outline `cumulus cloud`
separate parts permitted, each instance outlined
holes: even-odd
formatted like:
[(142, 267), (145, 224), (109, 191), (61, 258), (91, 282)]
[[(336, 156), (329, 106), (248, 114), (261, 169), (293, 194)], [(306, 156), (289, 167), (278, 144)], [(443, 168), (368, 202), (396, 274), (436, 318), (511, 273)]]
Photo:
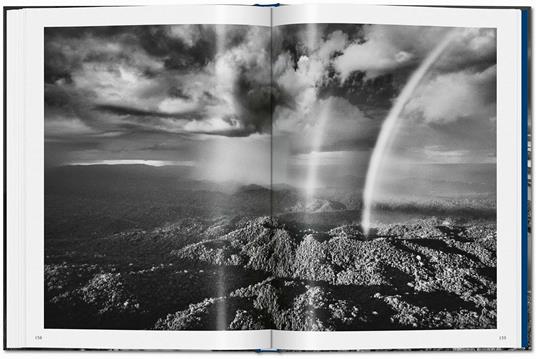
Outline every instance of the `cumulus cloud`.
[(400, 26), (368, 25), (363, 27), (364, 31), (363, 40), (350, 43), (342, 54), (334, 60), (334, 67), (339, 71), (343, 80), (347, 78), (350, 73), (354, 71), (361, 71), (366, 73), (368, 77), (376, 77), (388, 71), (411, 65), (418, 61), (423, 54), (423, 50), (429, 50), (429, 43), (436, 40), (442, 29), (434, 29), (431, 31), (422, 31), (420, 27)]
[(446, 124), (454, 121), (463, 120), (475, 121), (483, 119), (488, 120), (494, 120), (496, 111), (495, 99), (496, 65), (494, 65), (483, 71), (474, 73), (465, 71), (437, 75), (422, 85), (406, 106), (406, 111), (420, 115), (425, 122), (430, 123)]
[[(449, 30), (448, 28), (435, 27), (366, 25), (364, 29), (364, 37), (363, 41), (354, 42), (347, 46), (342, 54), (334, 60), (334, 65), (344, 81), (352, 71), (364, 71), (368, 77), (376, 77), (390, 71), (417, 64), (426, 56)], [(462, 30), (459, 35), (450, 46), (449, 50), (438, 62), (436, 67), (445, 71), (453, 70), (461, 66), (488, 66), (495, 61), (496, 41), (495, 37), (496, 31), (492, 29), (467, 28)]]
[[(308, 24), (283, 26), (275, 29), (273, 43), (276, 56), (273, 65), (275, 107), (273, 115), (275, 140), (274, 161), (277, 165), (277, 178), (295, 178), (300, 171), (298, 164), (304, 164), (314, 150), (314, 156), (327, 160), (320, 165), (334, 164), (333, 153), (352, 153), (351, 161), (339, 166), (341, 171), (352, 167), (354, 174), (363, 174), (383, 121), (412, 73), (448, 32), (450, 28), (388, 25)], [(398, 130), (390, 156), (397, 161), (416, 163), (491, 163), (495, 160), (496, 110), (496, 29), (465, 28), (457, 30), (457, 36), (421, 82), (398, 120)], [(317, 140), (317, 133), (321, 133), (321, 140)]]
[(175, 37), (181, 40), (186, 46), (190, 47), (194, 46), (196, 42), (200, 41), (200, 32), (197, 25), (192, 25), (186, 24), (184, 25), (180, 25), (170, 26), (165, 28), (170, 37)]

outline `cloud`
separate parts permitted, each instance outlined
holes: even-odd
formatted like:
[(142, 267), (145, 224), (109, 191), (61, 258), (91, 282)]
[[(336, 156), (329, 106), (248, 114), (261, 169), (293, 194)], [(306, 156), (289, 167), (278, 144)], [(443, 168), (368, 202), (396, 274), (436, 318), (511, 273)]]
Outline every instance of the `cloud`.
[(405, 65), (410, 64), (415, 55), (406, 51), (397, 49), (381, 39), (372, 38), (362, 44), (353, 44), (347, 47), (342, 55), (338, 57), (334, 62), (334, 67), (340, 74), (342, 81), (346, 80), (351, 72), (358, 71), (366, 72), (368, 77), (375, 77), (385, 72)]
[(191, 47), (200, 40), (200, 35), (201, 33), (196, 25), (178, 25), (166, 27), (167, 32), (170, 37), (174, 37), (179, 39), (187, 46)]
[(455, 38), (444, 55), (439, 59), (435, 65), (436, 70), (442, 72), (456, 72), (464, 70), (475, 72), (479, 72), (496, 64), (496, 29), (478, 28), (465, 28), (459, 31), (459, 36)]
[[(318, 150), (322, 153), (368, 153), (373, 147), (382, 121), (411, 73), (448, 29), (439, 27), (336, 24), (285, 25), (273, 30), (273, 39), (269, 28), (227, 25), (125, 26), (68, 28), (46, 28), (45, 35), (45, 123), (48, 154), (58, 162), (61, 155), (52, 151), (71, 151), (67, 158), (82, 157), (86, 160), (128, 158), (145, 160), (151, 153), (171, 162), (178, 152), (187, 154), (185, 161), (194, 160), (198, 153), (215, 154), (209, 147), (224, 143), (219, 149), (230, 148), (239, 161), (239, 151), (230, 142), (259, 138), (272, 132), (272, 108), (274, 134), (289, 142), (283, 146), (292, 155), (306, 155), (314, 150), (312, 142), (315, 133), (323, 133)], [(492, 29), (463, 29), (458, 37), (433, 67), (404, 110), (410, 134), (420, 133), (428, 139), (404, 144), (409, 150), (439, 143), (447, 154), (457, 148), (485, 154), (495, 150), (485, 137), (495, 138), (496, 31)], [(274, 59), (270, 67), (272, 42)]]
[[(309, 153), (313, 151), (338, 151), (350, 149), (369, 149), (373, 144), (378, 127), (380, 123), (366, 116), (361, 110), (344, 99), (339, 97), (329, 97), (315, 102), (307, 112), (285, 108), (278, 108), (275, 114), (278, 120), (274, 127), (274, 135), (286, 138), (289, 143), (291, 153)], [(319, 136), (318, 144), (312, 139)]]
[(59, 116), (45, 122), (45, 136), (52, 137), (60, 137), (72, 135), (89, 134), (95, 134), (95, 131), (78, 118), (72, 117), (67, 117)]
[(273, 76), (275, 80), (276, 106), (274, 113), (274, 121), (278, 130), (285, 131), (293, 130), (287, 127), (294, 122), (315, 121), (314, 117), (319, 109), (319, 93), (322, 85), (329, 80), (327, 70), (330, 60), (334, 53), (343, 49), (348, 40), (348, 36), (339, 29), (328, 35), (325, 39), (308, 39), (308, 43), (315, 43), (314, 48), (302, 55), (295, 62), (292, 53), (284, 52), (278, 56), (273, 66)]
[[(368, 25), (363, 28), (364, 32), (364, 41), (354, 41), (344, 49), (343, 53), (334, 60), (334, 67), (339, 72), (343, 82), (353, 71), (363, 71), (371, 78), (376, 77), (390, 71), (418, 65), (435, 46), (440, 38), (448, 32), (449, 28), (435, 27), (403, 26)], [(449, 49), (437, 63), (436, 67), (445, 71), (457, 70), (461, 67), (489, 65), (495, 62), (496, 40), (496, 29), (488, 29), (468, 28), (462, 30), (459, 36), (454, 40)]]
[[(46, 29), (45, 37), (45, 72), (47, 108), (47, 118), (54, 112), (76, 112), (80, 121), (104, 131), (115, 131), (136, 126), (147, 130), (152, 127), (156, 131), (210, 133), (212, 128), (217, 135), (247, 136), (253, 133), (269, 131), (271, 115), (269, 49), (269, 29), (258, 27), (211, 25), (177, 25), (173, 26), (153, 26)], [(216, 125), (217, 117), (221, 121)]]
[[(274, 161), (277, 181), (290, 181), (297, 185), (303, 185), (303, 168), (312, 152), (319, 158), (326, 159), (321, 164), (327, 166), (330, 162), (340, 174), (351, 169), (351, 175), (364, 173), (382, 123), (409, 77), (451, 28), (388, 25), (309, 24), (281, 26), (274, 30), (274, 51), (277, 55), (273, 64), (274, 90)], [(387, 163), (403, 160), (418, 163), (494, 163), (496, 148), (496, 29), (465, 28), (457, 31), (458, 36), (432, 67), (417, 89), (399, 120), (399, 127)], [(353, 153), (348, 162), (339, 164), (333, 155), (340, 153)]]
[(221, 118), (211, 118), (211, 119), (200, 121), (191, 121), (185, 124), (184, 129), (187, 131), (202, 133), (206, 134), (211, 132), (218, 133), (223, 133), (229, 131), (240, 129), (240, 123), (235, 119), (231, 119), (226, 121)]
[(315, 47), (311, 51), (298, 57), (297, 62), (293, 58), (293, 53), (285, 52), (279, 55), (274, 64), (273, 69), (274, 77), (281, 88), (291, 96), (299, 95), (300, 92), (309, 88), (313, 88), (321, 82), (326, 80), (326, 71), (333, 54), (344, 49), (348, 41), (348, 36), (340, 30), (337, 30), (327, 36), (325, 40), (314, 41)]
[(427, 123), (445, 124), (461, 120), (477, 121), (483, 119), (489, 121), (494, 119), (496, 115), (495, 95), (496, 79), (496, 66), (494, 65), (483, 71), (474, 73), (465, 71), (443, 74), (439, 74), (420, 86), (417, 92), (406, 106), (407, 113), (420, 116)]
[[(316, 109), (321, 99), (335, 96), (343, 98), (363, 111), (385, 115), (396, 95), (404, 85), (411, 72), (436, 45), (439, 39), (448, 32), (449, 28), (387, 25), (341, 25), (335, 30), (317, 25), (291, 25), (276, 31), (276, 46), (280, 46), (273, 68), (277, 99), (274, 120), (282, 123), (277, 127), (284, 129), (289, 117), (293, 116), (295, 121)], [(468, 29), (459, 30), (459, 35), (433, 68), (427, 82), (420, 86), (415, 97), (407, 107), (409, 111), (419, 112), (425, 116), (425, 121), (448, 122), (463, 117), (488, 114), (493, 119), (495, 69), (494, 65), (496, 46), (494, 29)], [(284, 47), (289, 42), (296, 42), (296, 48)]]
[(405, 26), (366, 25), (363, 29), (364, 33), (362, 41), (356, 41), (351, 43), (334, 61), (334, 67), (340, 74), (343, 82), (353, 71), (361, 71), (366, 73), (368, 77), (376, 77), (389, 71), (413, 65), (422, 58), (425, 52), (431, 49), (431, 44), (433, 44), (444, 30), (440, 28), (430, 28), (425, 31), (421, 27)]
[(212, 139), (246, 137), (269, 133), (271, 129), (270, 29), (262, 27), (231, 25), (159, 25), (154, 26), (133, 26), (50, 28), (45, 29), (45, 109), (46, 155), (48, 164), (113, 160), (117, 159), (174, 161), (177, 156), (186, 157), (185, 161), (193, 161), (200, 146), (214, 146)]

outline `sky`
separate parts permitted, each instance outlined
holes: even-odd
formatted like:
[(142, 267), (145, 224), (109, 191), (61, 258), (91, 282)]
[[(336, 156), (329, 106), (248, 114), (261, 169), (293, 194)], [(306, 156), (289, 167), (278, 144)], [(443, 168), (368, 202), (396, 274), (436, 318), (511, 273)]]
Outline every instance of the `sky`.
[[(312, 157), (319, 165), (319, 186), (328, 186), (342, 176), (365, 177), (368, 162), (382, 123), (411, 74), (451, 29), (438, 27), (381, 25), (325, 24), (301, 24), (278, 27), (274, 31), (274, 52), (273, 75), (275, 104), (274, 115), (274, 181), (299, 185), (307, 182), (308, 170)], [(422, 167), (428, 165), (445, 170), (433, 172), (436, 179), (446, 176), (454, 165), (466, 169), (458, 173), (457, 180), (461, 178), (468, 182), (476, 180), (467, 164), (481, 165), (491, 167), (496, 161), (496, 34), (494, 29), (463, 28), (457, 30), (455, 38), (423, 79), (406, 105), (398, 121), (397, 133), (383, 162), (382, 178), (401, 178), (416, 169), (415, 173), (431, 176), (431, 172), (423, 171)]]
[(194, 167), (199, 177), (214, 180), (230, 180), (268, 184), (270, 177), (270, 132), (271, 128), (270, 77), (270, 29), (266, 27), (228, 25), (188, 25), (160, 26), (79, 27), (73, 28), (46, 28), (45, 33), (45, 161), (47, 167), (74, 164), (118, 164), (177, 165)]
[[(312, 160), (317, 166), (318, 186), (326, 186), (341, 178), (365, 176), (369, 158), (383, 120), (412, 73), (449, 29), (438, 27), (338, 24), (301, 24), (274, 28), (231, 25), (201, 25), (46, 28), (45, 34), (45, 162), (47, 167), (74, 164), (116, 164), (179, 165), (193, 167), (198, 177), (210, 180), (268, 184), (270, 180), (270, 156), (273, 149), (274, 181), (301, 187), (305, 185)], [(384, 161), (383, 178), (406, 176), (413, 167), (421, 169), (423, 165), (445, 165), (446, 172), (434, 171), (438, 179), (449, 173), (448, 165), (493, 165), (496, 161), (496, 35), (494, 29), (458, 29), (458, 35), (421, 82), (400, 116), (396, 137)], [(469, 172), (460, 172), (467, 182), (475, 180)]]

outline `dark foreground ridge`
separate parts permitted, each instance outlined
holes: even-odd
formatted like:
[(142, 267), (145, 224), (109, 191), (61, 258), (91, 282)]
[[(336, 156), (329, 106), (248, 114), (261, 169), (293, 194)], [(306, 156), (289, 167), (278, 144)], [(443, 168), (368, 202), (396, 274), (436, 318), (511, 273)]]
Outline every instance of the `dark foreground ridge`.
[(151, 231), (124, 232), (97, 240), (57, 241), (47, 253), (45, 323), (48, 328), (107, 328), (176, 330), (251, 329), (273, 328), (287, 330), (359, 330), (475, 328), (496, 328), (496, 226), (491, 224), (476, 222), (457, 224), (452, 220), (432, 218), (376, 228), (374, 237), (366, 238), (356, 225), (344, 225), (321, 231), (305, 226), (284, 224), (268, 217), (233, 219), (223, 217), (213, 220), (190, 219)]

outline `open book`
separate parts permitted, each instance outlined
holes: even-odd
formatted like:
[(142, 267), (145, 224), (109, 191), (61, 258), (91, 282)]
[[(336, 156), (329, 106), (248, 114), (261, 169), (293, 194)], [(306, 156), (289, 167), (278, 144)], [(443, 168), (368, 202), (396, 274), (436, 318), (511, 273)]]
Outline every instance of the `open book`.
[(6, 348), (222, 349), (339, 350), (427, 348), (528, 348), (528, 223), (527, 10), (330, 5), (269, 7), (219, 6), (24, 9), (7, 11), (7, 157)]

